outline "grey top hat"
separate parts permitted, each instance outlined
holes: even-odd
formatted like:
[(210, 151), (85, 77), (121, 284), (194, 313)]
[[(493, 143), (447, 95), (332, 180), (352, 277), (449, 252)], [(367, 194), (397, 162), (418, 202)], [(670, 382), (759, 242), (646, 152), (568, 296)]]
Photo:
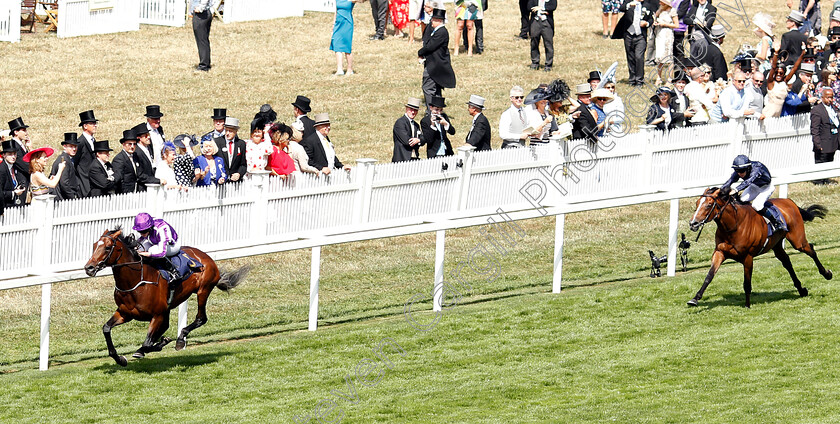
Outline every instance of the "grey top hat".
[(229, 127), (239, 129), (240, 127), (239, 119), (238, 118), (230, 117), (229, 116), (225, 118), (225, 127)]
[(589, 83), (580, 83), (582, 84), (577, 84), (575, 88), (575, 95), (591, 94), (592, 91), (591, 86)]
[(328, 113), (319, 113), (315, 115), (314, 120), (314, 125), (316, 126), (330, 124), (330, 121)]
[(795, 22), (799, 24), (803, 24), (805, 20), (805, 15), (801, 12), (798, 10), (791, 10), (791, 11), (787, 17), (787, 19)]
[(713, 25), (710, 31), (710, 35), (712, 39), (718, 39), (724, 37), (726, 34), (726, 30), (724, 26), (719, 24), (717, 25)]
[(805, 72), (813, 74), (815, 71), (815, 67), (814, 63), (805, 63), (801, 64), (799, 72)]
[(837, 9), (833, 10), (830, 16), (830, 20), (840, 21), (840, 9)]
[(408, 107), (413, 109), (418, 110), (420, 109), (421, 101), (420, 99), (413, 97), (409, 97), (404, 107)]
[(477, 95), (471, 95), (469, 101), (467, 104), (483, 110), (485, 108), (484, 104), (486, 99), (482, 97)]

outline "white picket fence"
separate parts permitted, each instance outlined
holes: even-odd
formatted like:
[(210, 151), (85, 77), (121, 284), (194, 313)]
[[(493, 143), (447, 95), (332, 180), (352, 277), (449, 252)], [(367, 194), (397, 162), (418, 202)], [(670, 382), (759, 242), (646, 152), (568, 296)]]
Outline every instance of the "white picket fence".
[(140, 12), (139, 23), (143, 24), (160, 25), (165, 26), (182, 27), (185, 25), (188, 0), (141, 0), (140, 5)]
[(266, 20), (284, 17), (298, 16), (303, 16), (304, 6), (302, 0), (226, 0), (224, 4), (223, 22), (228, 23), (245, 21)]
[(20, 42), (20, 37), (21, 1), (19, 0), (0, 0), (0, 41), (11, 42)]
[(59, 9), (60, 13), (58, 21), (57, 36), (60, 38), (131, 31), (139, 31), (140, 17), (140, 0), (113, 0), (113, 7), (99, 10), (90, 10), (88, 0), (59, 0)]
[[(721, 184), (730, 172), (731, 159), (741, 152), (768, 165), (783, 197), (788, 183), (840, 176), (840, 163), (813, 164), (808, 115), (680, 129), (665, 133), (649, 129), (617, 139), (605, 138), (595, 145), (585, 141), (556, 142), (529, 148), (473, 152), (471, 147), (461, 147), (456, 156), (411, 162), (378, 164), (373, 159), (359, 159), (352, 173), (338, 172), (328, 178), (304, 176), (291, 183), (259, 174), (239, 185), (197, 188), (183, 194), (152, 187), (148, 192), (54, 203), (50, 195), (37, 197), (29, 207), (7, 209), (0, 221), (0, 290), (42, 284), (43, 290), (41, 369), (46, 369), (48, 358), (49, 296), (51, 283), (86, 277), (81, 268), (92, 252), (92, 243), (107, 229), (119, 225), (129, 229), (133, 215), (144, 210), (173, 224), (186, 244), (200, 247), (217, 260), (312, 247), (309, 329), (317, 329), (320, 247), (325, 245), (437, 231), (434, 309), (440, 310), (445, 230), (485, 224), (501, 208), (514, 220), (556, 215), (553, 292), (561, 290), (564, 214), (569, 213), (666, 200), (671, 200), (668, 275), (675, 274), (679, 198), (699, 195), (704, 187)], [(186, 323), (185, 303), (179, 313), (179, 322)]]

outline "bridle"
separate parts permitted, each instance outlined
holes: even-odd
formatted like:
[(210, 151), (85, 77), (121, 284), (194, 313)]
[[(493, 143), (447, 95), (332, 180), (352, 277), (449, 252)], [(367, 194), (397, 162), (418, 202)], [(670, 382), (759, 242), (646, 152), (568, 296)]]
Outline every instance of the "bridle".
[[(142, 263), (142, 257), (140, 261), (129, 262), (127, 263), (113, 263), (110, 265), (106, 264), (108, 263), (113, 253), (118, 240), (111, 234), (107, 234), (100, 237), (100, 241), (105, 238), (111, 240), (111, 245), (105, 248), (107, 252), (106, 256), (100, 261), (96, 264), (95, 269), (97, 273), (106, 267), (110, 266), (114, 268)], [(112, 262), (118, 262), (126, 248), (122, 248), (117, 258)]]
[[(711, 194), (703, 194), (700, 198), (707, 198), (712, 199), (713, 203), (712, 207), (707, 214), (704, 219), (699, 222), (700, 228), (697, 236), (695, 242), (698, 240), (706, 223), (717, 220), (721, 215), (727, 206), (731, 206), (735, 196), (729, 196), (729, 199), (722, 204), (722, 205), (716, 201), (719, 198)], [(736, 214), (737, 216), (737, 208), (734, 208)], [(718, 212), (715, 215), (715, 210)], [(714, 215), (712, 218), (712, 213)]]

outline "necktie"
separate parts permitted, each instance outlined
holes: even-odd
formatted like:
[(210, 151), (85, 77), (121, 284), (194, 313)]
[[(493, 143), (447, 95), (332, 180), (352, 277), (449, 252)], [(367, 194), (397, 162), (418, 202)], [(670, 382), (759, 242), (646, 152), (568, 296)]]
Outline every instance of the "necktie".
[(10, 172), (14, 188), (15, 187), (17, 187), (18, 183), (17, 185), (16, 179), (14, 173), (14, 168), (10, 167)]
[(526, 122), (522, 109), (520, 109), (518, 110), (519, 114), (519, 117), (522, 124), (525, 124)]
[(229, 144), (228, 151), (229, 157), (229, 161), (232, 161), (234, 150), (234, 145), (233, 141), (230, 141)]

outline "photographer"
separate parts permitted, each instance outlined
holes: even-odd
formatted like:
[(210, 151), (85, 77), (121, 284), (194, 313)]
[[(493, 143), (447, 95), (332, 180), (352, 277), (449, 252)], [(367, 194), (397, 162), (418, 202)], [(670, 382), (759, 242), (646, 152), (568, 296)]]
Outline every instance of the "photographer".
[(802, 64), (797, 76), (797, 80), (791, 85), (791, 88), (786, 97), (780, 116), (787, 116), (802, 113), (806, 113), (810, 112), (812, 105), (816, 104), (820, 99), (815, 94), (815, 84), (813, 80), (814, 64)]
[(422, 138), (422, 144), (427, 145), (427, 158), (433, 158), (443, 156), (449, 156), (454, 154), (448, 135), (454, 135), (456, 132), (454, 126), (452, 126), (451, 121), (447, 114), (442, 111), (446, 107), (444, 97), (433, 96), (429, 105), (430, 113), (423, 118), (420, 123)]

